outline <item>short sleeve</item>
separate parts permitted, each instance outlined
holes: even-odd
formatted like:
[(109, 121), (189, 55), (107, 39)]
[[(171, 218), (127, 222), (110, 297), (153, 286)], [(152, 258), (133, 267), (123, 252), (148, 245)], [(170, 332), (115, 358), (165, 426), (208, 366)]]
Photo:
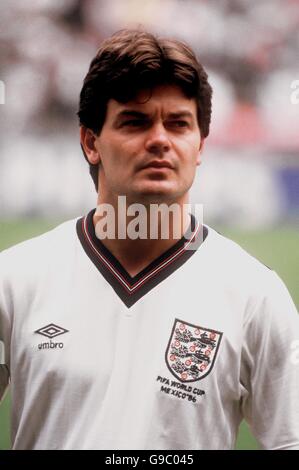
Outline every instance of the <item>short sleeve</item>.
[(269, 271), (269, 279), (263, 287), (263, 294), (257, 302), (253, 314), (244, 327), (244, 342), (242, 352), (242, 363), (240, 380), (244, 390), (242, 401), (242, 409), (244, 417), (248, 422), (252, 431), (263, 449), (299, 449), (299, 318), (296, 308), (286, 287), (276, 273)]

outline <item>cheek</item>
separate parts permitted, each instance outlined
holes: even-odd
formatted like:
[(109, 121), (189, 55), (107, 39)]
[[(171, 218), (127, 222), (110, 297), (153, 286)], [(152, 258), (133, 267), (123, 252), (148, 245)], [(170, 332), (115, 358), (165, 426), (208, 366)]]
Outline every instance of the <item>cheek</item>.
[(198, 147), (194, 145), (187, 145), (181, 153), (181, 159), (182, 166), (191, 170), (195, 167), (197, 166), (199, 151)]
[(120, 152), (113, 146), (110, 145), (106, 147), (102, 145), (101, 154), (101, 158), (103, 167), (106, 173), (108, 173), (108, 172), (112, 174), (118, 171), (121, 161), (120, 156)]
[(134, 148), (134, 146), (127, 143), (120, 143), (114, 142), (116, 143), (107, 145), (106, 152), (105, 154), (107, 163), (115, 167), (116, 170), (122, 168), (122, 171), (126, 170), (131, 162), (135, 160), (135, 156), (138, 152)]
[(191, 161), (197, 158), (198, 153), (200, 146), (200, 138), (196, 137), (196, 138), (189, 139), (187, 138), (179, 141), (175, 143), (175, 146), (177, 150), (185, 160), (191, 160)]

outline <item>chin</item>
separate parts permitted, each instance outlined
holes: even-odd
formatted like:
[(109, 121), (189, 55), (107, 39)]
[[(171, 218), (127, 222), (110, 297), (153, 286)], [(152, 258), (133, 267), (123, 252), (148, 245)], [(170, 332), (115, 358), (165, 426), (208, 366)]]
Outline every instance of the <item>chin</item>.
[[(153, 187), (141, 188), (133, 194), (131, 195), (135, 202), (138, 202), (147, 204), (152, 203), (152, 204), (169, 203), (174, 202), (179, 199), (183, 194), (176, 189), (178, 188), (167, 188), (162, 185), (159, 188), (158, 185), (154, 189)], [(129, 195), (127, 196), (131, 199)]]

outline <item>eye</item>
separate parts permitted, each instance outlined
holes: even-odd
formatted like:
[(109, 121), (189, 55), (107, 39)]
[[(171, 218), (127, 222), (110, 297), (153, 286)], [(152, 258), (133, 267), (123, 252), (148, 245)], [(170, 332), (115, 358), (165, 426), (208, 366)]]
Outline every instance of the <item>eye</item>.
[(179, 128), (187, 128), (189, 125), (188, 121), (182, 120), (176, 120), (174, 121), (170, 121), (169, 124), (170, 127)]
[(124, 127), (124, 126), (133, 127), (142, 127), (146, 125), (147, 123), (147, 121), (142, 119), (134, 119), (130, 120), (123, 122), (121, 126)]

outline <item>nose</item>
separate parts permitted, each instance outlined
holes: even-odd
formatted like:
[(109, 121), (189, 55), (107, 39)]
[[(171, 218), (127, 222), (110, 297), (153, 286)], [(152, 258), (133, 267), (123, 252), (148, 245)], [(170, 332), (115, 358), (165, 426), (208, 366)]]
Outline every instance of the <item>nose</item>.
[(168, 134), (162, 123), (157, 123), (152, 126), (149, 130), (146, 137), (145, 146), (146, 150), (150, 153), (157, 155), (162, 154), (170, 150), (170, 143)]

